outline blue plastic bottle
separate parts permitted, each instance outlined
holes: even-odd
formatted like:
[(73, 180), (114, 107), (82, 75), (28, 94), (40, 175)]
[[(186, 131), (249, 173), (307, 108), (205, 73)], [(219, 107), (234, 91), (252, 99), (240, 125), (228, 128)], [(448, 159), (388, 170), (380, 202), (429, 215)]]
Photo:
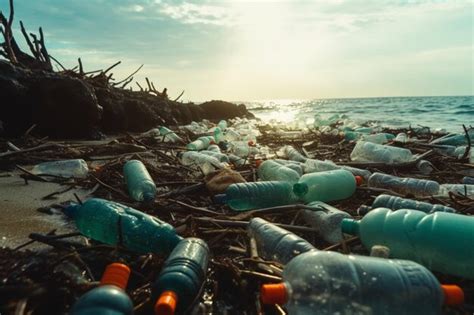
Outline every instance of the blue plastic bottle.
[(376, 172), (369, 177), (368, 184), (369, 187), (372, 187), (388, 189), (401, 194), (411, 194), (417, 196), (429, 196), (436, 195), (440, 189), (440, 185), (436, 181), (420, 179), (410, 178), (404, 178), (381, 173)]
[(471, 246), (474, 242), (474, 217), (465, 215), (443, 212), (437, 212), (429, 214), (420, 211), (403, 209), (395, 211), (385, 208), (378, 208), (368, 213), (359, 221), (351, 219), (344, 219), (341, 227), (343, 233), (359, 236), (365, 247), (370, 249), (375, 245), (382, 245), (389, 248), (391, 257), (412, 260), (421, 264), (431, 270), (437, 271), (470, 279), (474, 279), (474, 251)]
[(285, 305), (289, 315), (324, 314), (375, 314), (379, 315), (388, 314), (400, 315), (407, 314), (441, 314), (443, 304), (462, 304), (464, 297), (462, 290), (455, 285), (441, 286), (435, 277), (424, 267), (414, 262), (403, 260), (392, 260), (380, 258), (350, 255), (344, 255), (335, 252), (321, 251), (310, 251), (294, 258), (285, 268), (283, 272), (283, 283), (263, 285), (261, 289), (262, 302), (266, 304), (276, 304)]
[(292, 184), (287, 182), (271, 181), (267, 181), (263, 182), (252, 182), (232, 184), (227, 188), (225, 194), (215, 195), (215, 201), (219, 203), (226, 203), (232, 209), (238, 211), (244, 211), (254, 209), (270, 207), (295, 203), (297, 200), (292, 191)]
[(372, 209), (380, 208), (381, 207), (388, 208), (393, 210), (406, 209), (410, 209), (422, 211), (426, 213), (439, 212), (449, 212), (453, 213), (457, 211), (450, 207), (438, 204), (432, 204), (425, 202), (418, 201), (384, 194), (377, 196), (373, 203), (371, 207), (366, 207), (364, 206), (359, 209), (359, 214), (364, 215)]
[(111, 245), (122, 245), (131, 250), (141, 253), (167, 254), (171, 252), (176, 245), (181, 239), (176, 233), (173, 227), (157, 218), (118, 203), (97, 198), (93, 198), (84, 202), (82, 205), (76, 204), (67, 207), (64, 211), (69, 217), (73, 218), (77, 227), (82, 234), (95, 240)]
[(174, 314), (176, 312), (183, 314), (192, 304), (198, 295), (206, 277), (209, 257), (209, 249), (207, 245), (203, 240), (195, 238), (188, 238), (180, 241), (165, 262), (163, 267), (153, 287), (153, 294), (154, 300), (158, 299), (155, 305), (155, 315)]
[(73, 306), (70, 313), (72, 315), (133, 315), (133, 304), (132, 302), (124, 290), (127, 285), (130, 273), (128, 266), (118, 263), (114, 263), (109, 265), (108, 265), (100, 282), (100, 286), (84, 294)]
[(131, 160), (124, 164), (123, 170), (124, 172), (124, 177), (128, 190), (129, 194), (134, 200), (142, 202), (150, 202), (155, 199), (156, 191), (156, 186), (153, 180), (147, 170), (145, 166), (141, 161), (137, 160)]
[(309, 242), (291, 232), (277, 226), (261, 218), (253, 218), (249, 223), (248, 228), (248, 232), (251, 237), (254, 237), (257, 243), (257, 248), (259, 256), (267, 260), (272, 260), (285, 264), (299, 254), (316, 249)]

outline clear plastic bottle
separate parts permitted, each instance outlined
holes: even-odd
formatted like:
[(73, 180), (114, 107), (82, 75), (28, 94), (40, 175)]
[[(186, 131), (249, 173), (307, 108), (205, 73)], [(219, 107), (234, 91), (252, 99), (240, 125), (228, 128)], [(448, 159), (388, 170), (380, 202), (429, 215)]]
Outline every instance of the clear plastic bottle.
[(206, 149), (210, 144), (212, 140), (213, 141), (214, 141), (214, 137), (210, 136), (202, 136), (204, 137), (200, 137), (196, 140), (186, 145), (186, 148), (189, 150), (194, 151), (198, 151)]
[(316, 201), (308, 204), (308, 205), (313, 207), (320, 208), (320, 211), (314, 210), (303, 210), (302, 213), (304, 220), (312, 226), (324, 240), (332, 244), (340, 243), (343, 238), (341, 230), (341, 223), (344, 218), (352, 218), (350, 214), (347, 213), (329, 205), (319, 201)]
[(128, 190), (129, 194), (134, 200), (142, 202), (142, 201), (149, 202), (155, 200), (156, 190), (156, 186), (153, 180), (147, 170), (145, 166), (141, 161), (137, 160), (130, 160), (123, 166), (124, 177)]
[(351, 167), (350, 166), (338, 165), (333, 162), (329, 160), (322, 161), (315, 159), (307, 159), (303, 166), (304, 170), (304, 173), (310, 173), (326, 171), (330, 170), (343, 169), (351, 172), (355, 176), (360, 176), (367, 180), (372, 173), (370, 171), (363, 169)]
[(290, 160), (296, 161), (304, 163), (308, 158), (304, 156), (292, 146), (291, 146), (288, 145), (283, 148), (283, 151), (286, 157)]
[(458, 193), (465, 196), (470, 197), (474, 197), (474, 185), (464, 184), (442, 184), (437, 195), (446, 197), (449, 196), (449, 192)]
[(264, 304), (284, 304), (290, 315), (317, 314), (398, 314), (442, 314), (442, 304), (462, 304), (464, 299), (464, 293), (459, 287), (451, 285), (441, 286), (436, 277), (424, 267), (414, 262), (403, 260), (392, 260), (374, 257), (343, 255), (337, 252), (321, 251), (311, 251), (295, 257), (283, 270), (283, 283), (263, 285), (261, 289), (261, 297)]
[(391, 146), (377, 144), (369, 142), (358, 141), (351, 154), (351, 160), (361, 162), (377, 162), (389, 164), (408, 162), (414, 159), (412, 154), (410, 150)]
[(200, 154), (202, 154), (214, 157), (215, 158), (219, 161), (223, 163), (229, 163), (229, 157), (225, 154), (218, 152), (206, 150), (199, 151)]
[(474, 185), (474, 177), (472, 177), (466, 176), (462, 178), (462, 184), (469, 185)]
[(242, 138), (241, 137), (240, 133), (236, 131), (236, 130), (232, 128), (229, 128), (225, 131), (224, 136), (224, 140), (228, 141), (229, 142), (233, 142), (238, 141)]
[(286, 264), (297, 255), (315, 249), (309, 242), (291, 232), (277, 226), (261, 218), (254, 218), (249, 222), (248, 231), (249, 236), (256, 239), (259, 256), (267, 260), (277, 261), (282, 264)]
[(300, 176), (296, 171), (284, 165), (282, 165), (272, 160), (266, 160), (259, 165), (257, 172), (260, 180), (267, 181), (278, 181), (297, 182)]
[[(450, 145), (454, 146), (458, 146), (467, 145), (467, 139), (465, 134), (461, 134), (449, 134), (440, 138), (434, 140), (429, 143), (431, 144)], [(474, 137), (474, 129), (469, 129), (468, 133), (471, 139), (473, 139)]]
[(65, 160), (48, 162), (41, 163), (34, 166), (31, 172), (34, 174), (46, 174), (51, 175), (68, 178), (70, 177), (81, 178), (86, 178), (89, 171), (87, 163), (82, 159), (73, 159), (69, 160)]
[(378, 188), (385, 188), (404, 195), (411, 194), (415, 196), (430, 196), (435, 195), (439, 192), (440, 187), (439, 183), (431, 180), (426, 180), (410, 178), (403, 178), (385, 174), (376, 172), (371, 175), (368, 181), (368, 186)]
[(142, 253), (169, 254), (176, 245), (181, 239), (172, 226), (154, 217), (137, 210), (118, 203), (97, 198), (90, 198), (81, 205), (75, 203), (64, 210), (65, 214), (74, 219), (77, 228), (84, 235), (92, 239), (111, 245), (121, 245), (130, 250)]
[(214, 152), (218, 153), (222, 153), (221, 151), (221, 147), (220, 149), (219, 145), (215, 144), (212, 144), (205, 150)]
[(254, 146), (249, 145), (249, 143), (244, 141), (235, 141), (232, 143), (232, 147), (231, 151), (236, 155), (240, 157), (245, 158), (249, 157), (249, 156), (257, 154), (259, 152), (257, 148)]
[(376, 134), (363, 134), (360, 139), (362, 141), (370, 142), (378, 144), (383, 144), (388, 142), (389, 140), (385, 134), (383, 133), (378, 133)]
[(177, 313), (184, 314), (186, 310), (190, 308), (198, 295), (206, 278), (209, 255), (209, 249), (207, 245), (203, 240), (196, 238), (187, 238), (180, 241), (166, 260), (158, 277), (153, 286), (153, 300), (156, 300), (154, 309), (156, 315), (171, 314)]
[(341, 226), (343, 233), (359, 236), (365, 247), (369, 249), (376, 244), (390, 247), (391, 257), (411, 260), (421, 264), (432, 270), (469, 279), (474, 279), (474, 252), (471, 247), (474, 242), (474, 217), (465, 215), (443, 212), (436, 212), (429, 214), (416, 210), (402, 209), (395, 211), (385, 208), (378, 208), (369, 212), (359, 221), (348, 219), (344, 219)]
[(402, 143), (404, 143), (408, 142), (408, 137), (406, 133), (398, 133), (395, 138), (394, 141)]
[(356, 179), (351, 172), (344, 170), (333, 170), (329, 171), (306, 174), (299, 179), (298, 183), (294, 184), (293, 189), (294, 194), (306, 203), (317, 201), (321, 201), (325, 202), (345, 199), (350, 197), (356, 191)]
[(164, 143), (165, 142), (180, 143), (184, 143), (183, 139), (182, 139), (174, 132), (166, 127), (162, 126), (159, 128), (160, 134), (163, 138)]
[(417, 210), (427, 213), (438, 212), (449, 212), (453, 213), (457, 211), (450, 207), (439, 204), (432, 204), (425, 202), (418, 201), (384, 194), (381, 194), (375, 199), (370, 208), (368, 207), (361, 207), (359, 211), (359, 215), (364, 215), (372, 209), (381, 208), (388, 208), (392, 210), (406, 209), (410, 209)]
[(295, 203), (297, 200), (292, 191), (292, 184), (288, 182), (268, 181), (263, 182), (253, 182), (232, 184), (227, 189), (225, 194), (215, 195), (215, 201), (219, 203), (227, 203), (231, 209), (238, 211), (244, 211), (254, 209), (270, 207)]
[(97, 314), (114, 315), (133, 315), (133, 303), (125, 291), (131, 271), (128, 266), (120, 263), (113, 263), (108, 265), (101, 279), (99, 287), (91, 290), (82, 296), (73, 306), (70, 312), (71, 315), (93, 315)]
[(217, 168), (223, 168), (225, 165), (220, 162), (219, 160), (212, 156), (206, 155), (199, 152), (192, 151), (188, 151), (181, 154), (180, 156), (182, 164), (188, 166), (193, 165), (197, 166), (206, 174), (211, 172)]

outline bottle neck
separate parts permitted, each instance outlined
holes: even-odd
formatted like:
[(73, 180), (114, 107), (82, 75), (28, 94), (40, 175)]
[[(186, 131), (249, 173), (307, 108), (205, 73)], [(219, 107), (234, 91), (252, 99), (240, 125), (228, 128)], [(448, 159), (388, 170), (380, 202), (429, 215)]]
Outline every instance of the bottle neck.
[(350, 219), (346, 218), (342, 220), (341, 225), (341, 229), (343, 233), (357, 236), (358, 234), (359, 236), (359, 221), (352, 219)]

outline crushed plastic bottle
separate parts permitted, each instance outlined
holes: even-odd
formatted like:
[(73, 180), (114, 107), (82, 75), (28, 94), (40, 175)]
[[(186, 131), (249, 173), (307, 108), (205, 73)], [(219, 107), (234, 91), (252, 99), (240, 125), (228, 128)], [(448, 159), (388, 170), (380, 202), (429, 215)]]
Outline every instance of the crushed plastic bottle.
[(214, 141), (214, 137), (210, 136), (202, 136), (204, 137), (200, 137), (194, 141), (186, 145), (187, 150), (196, 151), (204, 150), (210, 145), (211, 141)]
[(223, 163), (228, 163), (230, 162), (229, 157), (225, 154), (218, 152), (207, 150), (203, 150), (198, 152), (201, 154), (202, 154), (214, 157), (215, 158), (219, 161)]
[(325, 202), (345, 199), (350, 197), (356, 191), (356, 179), (351, 172), (344, 170), (333, 170), (324, 172), (312, 173), (303, 175), (295, 185), (294, 183), (293, 190), (294, 194), (306, 203), (309, 203), (315, 201), (321, 201)]
[(125, 291), (131, 271), (128, 266), (120, 263), (113, 263), (108, 265), (101, 279), (99, 287), (91, 290), (82, 296), (73, 306), (70, 312), (71, 315), (93, 315), (97, 314), (124, 315), (133, 315), (133, 303)]
[(241, 140), (241, 136), (240, 133), (232, 128), (229, 128), (225, 131), (224, 136), (224, 140), (229, 142), (233, 142)]
[(389, 164), (408, 162), (412, 161), (414, 158), (410, 150), (391, 146), (377, 144), (369, 142), (359, 141), (354, 148), (350, 156), (352, 161), (365, 162), (377, 162)]
[(276, 261), (282, 264), (286, 264), (297, 255), (311, 250), (315, 250), (314, 246), (307, 241), (291, 232), (277, 226), (261, 218), (254, 218), (249, 222), (248, 231), (249, 236), (256, 239), (259, 256), (267, 260)]
[(141, 161), (137, 160), (130, 160), (123, 166), (124, 177), (128, 190), (129, 194), (134, 200), (142, 202), (142, 201), (147, 202), (153, 201), (155, 199), (156, 191), (156, 186), (153, 180), (147, 170), (145, 166)]
[(226, 166), (213, 156), (212, 156), (193, 151), (188, 151), (183, 153), (179, 156), (183, 165), (189, 166), (193, 165), (199, 167), (205, 175), (209, 174), (216, 169), (223, 168)]
[(259, 151), (255, 146), (251, 145), (250, 146), (248, 142), (242, 141), (233, 141), (231, 150), (233, 154), (242, 158), (246, 158), (252, 155), (256, 155)]
[(222, 153), (221, 151), (221, 147), (220, 149), (219, 145), (215, 144), (212, 144), (205, 150), (214, 152), (218, 153)]
[(474, 197), (474, 185), (464, 184), (442, 184), (437, 195), (445, 197), (449, 196), (449, 192), (457, 193), (468, 197)]
[(121, 245), (130, 250), (142, 253), (169, 254), (172, 250), (181, 239), (176, 233), (172, 226), (154, 217), (137, 210), (118, 203), (97, 198), (90, 198), (82, 204), (72, 204), (64, 210), (65, 214), (74, 219), (77, 228), (84, 235), (92, 239), (111, 245)]
[(342, 228), (343, 233), (359, 236), (365, 247), (369, 249), (376, 244), (390, 247), (391, 257), (411, 260), (419, 263), (431, 270), (474, 280), (474, 252), (471, 247), (474, 242), (474, 217), (446, 212), (436, 212), (429, 214), (416, 210), (402, 209), (395, 211), (385, 208), (379, 208), (369, 212), (359, 221), (351, 219), (343, 219)]
[(187, 238), (180, 241), (166, 260), (158, 277), (153, 286), (153, 300), (156, 300), (154, 311), (154, 315), (170, 315), (175, 313), (184, 314), (186, 310), (190, 308), (201, 290), (206, 277), (209, 258), (209, 249), (207, 245), (203, 240), (196, 238)]
[(86, 178), (89, 171), (87, 163), (82, 159), (73, 159), (69, 160), (63, 160), (59, 161), (45, 162), (35, 165), (31, 171), (32, 173), (37, 175), (42, 174), (46, 174), (51, 175), (68, 178), (70, 177), (81, 178)]
[(368, 186), (371, 187), (388, 189), (401, 194), (406, 195), (411, 194), (415, 196), (432, 196), (437, 194), (440, 188), (440, 184), (432, 180), (428, 180), (409, 178), (403, 178), (381, 173), (376, 172), (371, 175), (368, 181)]
[(300, 176), (296, 171), (290, 168), (285, 165), (282, 165), (272, 160), (266, 160), (261, 163), (258, 167), (257, 171), (259, 178), (263, 181), (278, 181), (297, 182)]
[(408, 142), (408, 138), (407, 134), (402, 132), (403, 133), (398, 133), (394, 139), (394, 141), (402, 143), (406, 143)]
[(462, 304), (464, 300), (464, 294), (461, 288), (453, 285), (442, 286), (431, 272), (419, 264), (405, 260), (392, 260), (380, 258), (351, 255), (343, 255), (337, 252), (321, 251), (311, 251), (295, 257), (283, 270), (283, 283), (275, 284), (266, 284), (261, 287), (261, 299), (264, 304), (277, 304), (284, 305), (290, 315), (316, 314), (442, 314), (442, 304), (457, 305)]
[(225, 194), (217, 195), (215, 197), (215, 201), (219, 203), (225, 203), (232, 209), (238, 211), (244, 211), (254, 209), (270, 207), (295, 203), (297, 200), (292, 191), (292, 184), (288, 182), (268, 181), (263, 182), (254, 182), (233, 184), (228, 187)]
[(384, 194), (380, 194), (374, 201), (370, 207), (364, 206), (360, 207), (358, 211), (359, 215), (364, 215), (371, 210), (383, 207), (384, 208), (388, 208), (392, 210), (406, 209), (410, 209), (417, 210), (427, 213), (438, 212), (449, 212), (453, 213), (457, 211), (450, 207), (439, 204), (432, 204), (425, 202), (408, 199)]
[(283, 147), (283, 152), (286, 157), (290, 160), (291, 160), (304, 163), (308, 158), (304, 156), (292, 146), (291, 146), (288, 145)]
[(417, 168), (422, 174), (427, 175), (433, 172), (434, 171), (434, 167), (432, 163), (426, 160), (420, 160), (416, 165)]
[(352, 218), (350, 214), (347, 213), (329, 205), (319, 201), (314, 201), (316, 202), (309, 203), (308, 206), (319, 208), (321, 210), (303, 210), (302, 213), (304, 220), (312, 226), (324, 240), (332, 244), (340, 243), (342, 241), (343, 237), (341, 230), (341, 223), (344, 218)]

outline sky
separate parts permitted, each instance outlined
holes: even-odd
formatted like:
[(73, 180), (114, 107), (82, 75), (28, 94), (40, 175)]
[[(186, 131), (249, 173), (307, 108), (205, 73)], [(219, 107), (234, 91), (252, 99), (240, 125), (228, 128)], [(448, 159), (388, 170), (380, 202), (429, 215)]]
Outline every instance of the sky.
[[(304, 99), (350, 97), (449, 95), (474, 95), (474, 1), (387, 1), (383, 0), (251, 1), (83, 0), (15, 0), (15, 31), (19, 41), (23, 42), (19, 28), (21, 19), (29, 31), (36, 31), (39, 26), (43, 26), (49, 53), (68, 67), (75, 67), (80, 56), (86, 70), (104, 69), (120, 60), (122, 64), (113, 70), (117, 81), (125, 77), (143, 63), (143, 68), (135, 78), (143, 86), (147, 76), (159, 90), (167, 86), (170, 99), (185, 90), (184, 99), (195, 101), (218, 99), (234, 101), (280, 99)], [(8, 0), (0, 0), (0, 9), (8, 13)]]

